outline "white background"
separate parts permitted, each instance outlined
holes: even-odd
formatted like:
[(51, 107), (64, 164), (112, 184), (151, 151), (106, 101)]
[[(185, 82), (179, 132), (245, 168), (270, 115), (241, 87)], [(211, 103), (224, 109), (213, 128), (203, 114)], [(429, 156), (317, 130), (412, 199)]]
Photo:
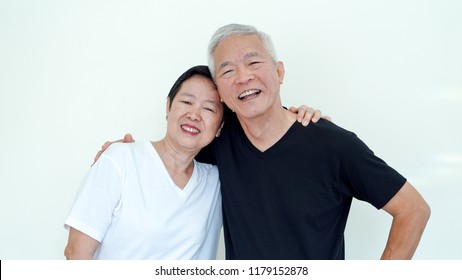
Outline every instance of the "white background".
[[(272, 36), (280, 58), (285, 64), (286, 76), (282, 91), (283, 103), (288, 106), (306, 104), (320, 109), (339, 125), (358, 134), (375, 153), (400, 172), (420, 191), (432, 208), (432, 215), (414, 259), (462, 259), (461, 185), (462, 175), (462, 2), (457, 0), (327, 1), (294, 0), (260, 1), (239, 0), (229, 1), (124, 1), (118, 0), (66, 1), (60, 0), (0, 1), (0, 259), (62, 259), (67, 234), (62, 225), (72, 203), (79, 184), (104, 141), (119, 139), (128, 131), (138, 140), (157, 140), (165, 134), (165, 98), (173, 82), (185, 69), (197, 64), (206, 64), (206, 48), (210, 37), (219, 26), (234, 22), (254, 25)], [(383, 249), (391, 220), (387, 214), (359, 201), (354, 201), (346, 233), (346, 259), (378, 259)]]

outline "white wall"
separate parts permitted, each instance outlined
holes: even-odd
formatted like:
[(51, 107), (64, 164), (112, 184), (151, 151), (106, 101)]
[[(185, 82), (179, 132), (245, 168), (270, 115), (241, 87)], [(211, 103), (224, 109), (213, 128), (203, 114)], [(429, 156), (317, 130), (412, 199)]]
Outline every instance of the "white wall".
[[(193, 64), (206, 64), (206, 48), (209, 38), (218, 27), (233, 22), (252, 24), (270, 34), (274, 39), (280, 59), (286, 63), (286, 77), (282, 92), (284, 105), (308, 104), (333, 117), (335, 123), (357, 133), (377, 154), (407, 177), (430, 203), (433, 213), (414, 259), (462, 259), (462, 247), (459, 240), (462, 235), (461, 211), (462, 199), (462, 131), (462, 2), (457, 0), (413, 1), (408, 0), (376, 1), (363, 0), (339, 1), (251, 1), (247, 0), (221, 1), (124, 1), (0, 0), (0, 222), (0, 259), (62, 259), (67, 233), (62, 227), (80, 181), (88, 169), (95, 154), (106, 140), (118, 139), (130, 131), (137, 140), (158, 139), (165, 133), (164, 106), (165, 96), (178, 75)], [(381, 254), (391, 221), (387, 214), (355, 200), (346, 233), (347, 259), (377, 259)]]

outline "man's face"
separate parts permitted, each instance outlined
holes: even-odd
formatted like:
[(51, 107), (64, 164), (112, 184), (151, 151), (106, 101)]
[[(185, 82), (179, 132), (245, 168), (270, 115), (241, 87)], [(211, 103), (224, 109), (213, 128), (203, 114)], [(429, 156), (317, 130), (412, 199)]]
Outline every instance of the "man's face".
[(215, 61), (215, 80), (221, 97), (226, 105), (240, 117), (249, 119), (261, 116), (265, 113), (272, 107), (276, 107), (280, 108), (281, 104), (279, 95), (280, 85), (283, 81), (284, 73), (284, 68), (282, 62), (274, 63), (270, 55), (264, 46), (262, 41), (255, 35), (245, 35), (241, 36), (234, 36), (226, 39), (218, 45), (213, 54)]

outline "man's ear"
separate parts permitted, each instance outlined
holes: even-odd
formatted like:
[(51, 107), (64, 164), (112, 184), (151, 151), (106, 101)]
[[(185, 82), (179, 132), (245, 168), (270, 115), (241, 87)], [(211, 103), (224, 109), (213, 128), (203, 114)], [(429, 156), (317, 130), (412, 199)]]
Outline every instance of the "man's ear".
[(279, 83), (282, 84), (283, 84), (284, 77), (285, 73), (284, 65), (282, 61), (278, 61), (276, 64), (277, 68), (277, 72), (279, 79)]

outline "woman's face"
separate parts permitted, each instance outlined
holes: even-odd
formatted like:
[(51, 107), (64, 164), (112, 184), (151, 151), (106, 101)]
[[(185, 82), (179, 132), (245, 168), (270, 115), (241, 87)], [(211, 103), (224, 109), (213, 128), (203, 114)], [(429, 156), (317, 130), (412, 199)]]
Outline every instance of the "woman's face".
[(168, 135), (184, 148), (194, 150), (203, 148), (211, 142), (217, 134), (221, 127), (224, 109), (216, 88), (212, 81), (200, 75), (196, 75), (183, 82), (178, 92), (172, 100), (167, 100), (167, 118), (168, 122), (167, 131)]

